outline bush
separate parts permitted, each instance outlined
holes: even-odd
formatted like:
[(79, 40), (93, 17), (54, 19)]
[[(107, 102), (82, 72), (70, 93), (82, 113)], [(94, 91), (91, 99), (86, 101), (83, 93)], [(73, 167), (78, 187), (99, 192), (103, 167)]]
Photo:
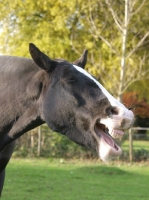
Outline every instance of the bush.
[[(90, 150), (85, 147), (80, 146), (71, 141), (65, 136), (54, 132), (47, 127), (47, 125), (43, 125), (42, 127), (40, 143), (41, 147), (40, 156), (45, 157), (62, 158), (93, 158), (97, 157), (97, 153)], [(34, 156), (38, 156), (38, 149), (39, 141), (38, 128), (34, 129), (34, 130), (27, 133), (22, 136), (17, 140), (15, 150), (13, 156), (20, 157), (25, 157), (30, 156), (30, 157)]]

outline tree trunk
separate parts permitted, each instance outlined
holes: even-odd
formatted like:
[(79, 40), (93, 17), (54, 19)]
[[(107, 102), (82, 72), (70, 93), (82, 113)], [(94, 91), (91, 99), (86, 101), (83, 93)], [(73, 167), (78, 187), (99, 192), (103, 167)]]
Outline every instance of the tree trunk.
[(129, 1), (131, 0), (125, 0), (125, 11), (124, 26), (122, 30), (122, 49), (121, 64), (120, 79), (119, 89), (118, 96), (118, 100), (121, 101), (122, 97), (124, 82), (125, 75), (126, 59), (126, 51), (127, 35), (128, 31), (129, 15)]
[(129, 159), (131, 163), (133, 160), (133, 142), (132, 133), (132, 129), (129, 129)]

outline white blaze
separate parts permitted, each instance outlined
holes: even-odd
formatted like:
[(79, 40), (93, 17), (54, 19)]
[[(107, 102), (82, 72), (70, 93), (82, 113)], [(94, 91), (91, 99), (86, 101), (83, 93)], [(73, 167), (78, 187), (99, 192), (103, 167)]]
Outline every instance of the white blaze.
[(126, 109), (124, 105), (122, 104), (111, 95), (99, 82), (95, 79), (86, 71), (80, 67), (79, 67), (75, 65), (73, 65), (75, 68), (76, 69), (80, 72), (87, 76), (89, 78), (93, 80), (98, 86), (102, 91), (104, 94), (106, 96), (113, 107), (122, 107)]

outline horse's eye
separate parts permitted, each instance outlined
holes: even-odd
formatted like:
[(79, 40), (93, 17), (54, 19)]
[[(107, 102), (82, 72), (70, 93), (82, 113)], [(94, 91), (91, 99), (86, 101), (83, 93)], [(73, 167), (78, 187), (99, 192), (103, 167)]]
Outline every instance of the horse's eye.
[(68, 83), (71, 83), (76, 82), (76, 78), (72, 77), (68, 79)]

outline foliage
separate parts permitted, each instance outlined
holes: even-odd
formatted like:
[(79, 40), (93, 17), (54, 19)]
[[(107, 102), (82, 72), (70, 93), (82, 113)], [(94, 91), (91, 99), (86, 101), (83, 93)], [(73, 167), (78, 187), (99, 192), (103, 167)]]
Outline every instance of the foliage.
[[(58, 133), (56, 133), (49, 129), (47, 125), (42, 125), (41, 128), (41, 149), (40, 156), (42, 157), (61, 158), (88, 158), (92, 158), (97, 157), (97, 156), (96, 152), (93, 152), (89, 149), (80, 146), (71, 141), (66, 137), (65, 136)], [(15, 150), (13, 156), (18, 157), (37, 157), (38, 155), (38, 150), (37, 152), (38, 146), (38, 128), (35, 129), (25, 134), (18, 139), (17, 138)]]
[[(139, 96), (138, 93), (134, 92), (128, 92), (130, 93), (125, 93), (123, 96), (123, 101), (124, 103), (128, 108), (132, 108), (135, 115), (136, 120), (135, 118), (134, 126), (145, 127), (149, 127), (149, 114), (148, 109), (149, 111), (149, 105), (146, 99)], [(135, 132), (137, 133), (135, 134), (139, 134), (141, 137), (142, 133), (145, 137), (146, 131), (147, 130), (139, 130)]]
[(137, 150), (135, 153), (135, 155), (134, 155), (136, 160), (139, 161), (145, 160), (149, 159), (149, 152), (148, 151), (144, 149), (139, 149), (141, 150)]
[[(21, 56), (29, 56), (28, 49), (28, 43), (33, 42), (37, 45), (41, 47), (46, 53), (50, 53), (51, 57), (63, 56), (69, 45), (69, 29), (67, 29), (65, 21), (72, 11), (74, 5), (70, 2), (64, 1), (60, 1), (60, 0), (55, 3), (55, 1), (45, 1), (47, 0), (41, 1), (42, 0), (35, 1), (31, 1), (27, 0), (25, 1), (17, 0), (13, 2), (7, 0), (0, 4), (3, 11), (3, 13), (1, 17), (3, 25), (3, 35), (6, 34), (7, 38), (3, 47), (3, 51), (7, 53), (7, 52), (13, 54)], [(67, 15), (64, 14), (67, 13)], [(14, 41), (15, 38), (15, 43)]]
[[(70, 1), (66, 0), (59, 0), (55, 2), (54, 0), (40, 0), (34, 1), (24, 0), (26, 1), (18, 0), (12, 1), (6, 0), (4, 1), (0, 0), (0, 27), (1, 25), (0, 34), (1, 52), (7, 54), (23, 56), (29, 56), (28, 49), (28, 43), (33, 42), (38, 46), (46, 53), (53, 58), (60, 57), (73, 61), (82, 53), (86, 47), (89, 51), (89, 56), (87, 70), (103, 83), (110, 92), (116, 96), (118, 95), (118, 91), (120, 76), (120, 62), (122, 54), (121, 46), (122, 42), (121, 32), (118, 30), (107, 2), (110, 2), (110, 5), (123, 26), (124, 12), (124, 1), (110, 1), (104, 0), (100, 1), (94, 0), (86, 2), (85, 0), (74, 0)], [(139, 1), (132, 1), (133, 9), (131, 11), (132, 17), (129, 23), (127, 43), (127, 53), (132, 52), (132, 55), (127, 58), (126, 62), (127, 68), (125, 74), (125, 83), (129, 86), (134, 82), (140, 80), (140, 75), (146, 78), (148, 73), (144, 73), (148, 67), (148, 36), (144, 39), (139, 48), (135, 49), (137, 45), (147, 32), (148, 31), (147, 27), (149, 20), (147, 13), (149, 6), (148, 0), (142, 3)], [(106, 41), (108, 41), (112, 48), (111, 49)], [(138, 9), (140, 5), (142, 7)]]
[[(149, 151), (143, 148), (142, 149), (138, 149), (133, 151), (133, 161), (136, 162), (146, 161), (149, 160)], [(124, 151), (120, 158), (121, 161), (124, 161), (127, 162), (125, 161), (129, 162), (129, 151), (127, 150), (128, 151)]]
[[(46, 125), (42, 125), (41, 144), (41, 148), (40, 157), (45, 158), (49, 158), (52, 160), (56, 158), (58, 158), (62, 160), (67, 159), (82, 159), (89, 160), (98, 159), (98, 157), (97, 153), (92, 151), (89, 149), (80, 146), (71, 141), (66, 137), (58, 133), (55, 133), (50, 130)], [(38, 154), (38, 130), (37, 128), (33, 131), (29, 132), (17, 139), (16, 144), (15, 150), (13, 154), (13, 157), (25, 157), (32, 158), (39, 157)], [(133, 138), (133, 157), (134, 161), (147, 160), (149, 159), (149, 151), (148, 140), (144, 140), (149, 136), (146, 133), (146, 138), (144, 133), (142, 137), (137, 137), (137, 134), (135, 134), (135, 138)], [(115, 158), (120, 160), (127, 161), (129, 160), (129, 146), (128, 135), (127, 132), (121, 142), (116, 141), (116, 143), (118, 142), (121, 147), (123, 151), (122, 155), (118, 158)]]
[(145, 79), (143, 80), (135, 82), (137, 83), (132, 84), (128, 91), (126, 92), (132, 92), (136, 91), (137, 95), (138, 93), (139, 99), (141, 99), (145, 98), (148, 104), (149, 100), (149, 86), (148, 88), (149, 83), (149, 79)]
[(123, 100), (124, 104), (128, 107), (133, 108), (133, 112), (134, 112), (136, 117), (135, 124), (136, 126), (145, 127), (149, 127), (149, 103), (148, 103), (146, 98), (139, 97), (138, 93), (134, 92), (128, 92), (130, 93), (125, 93), (123, 96)]
[(125, 93), (123, 96), (123, 101), (126, 106), (132, 108), (130, 107), (134, 108), (134, 112), (136, 116), (138, 116), (142, 118), (149, 118), (149, 114), (148, 109), (149, 111), (149, 105), (146, 99), (144, 98), (140, 98), (138, 94), (135, 92), (128, 92), (130, 93)]
[[(138, 136), (136, 133), (134, 136), (133, 134), (133, 161), (136, 162), (145, 161), (149, 160), (149, 150), (148, 140), (149, 139), (145, 140), (145, 135), (141, 135), (143, 136), (141, 138), (139, 134), (139, 140), (137, 140)], [(122, 160), (126, 162), (126, 161), (129, 162), (129, 143), (128, 139), (123, 140), (122, 148), (123, 152), (120, 158), (120, 160)]]

